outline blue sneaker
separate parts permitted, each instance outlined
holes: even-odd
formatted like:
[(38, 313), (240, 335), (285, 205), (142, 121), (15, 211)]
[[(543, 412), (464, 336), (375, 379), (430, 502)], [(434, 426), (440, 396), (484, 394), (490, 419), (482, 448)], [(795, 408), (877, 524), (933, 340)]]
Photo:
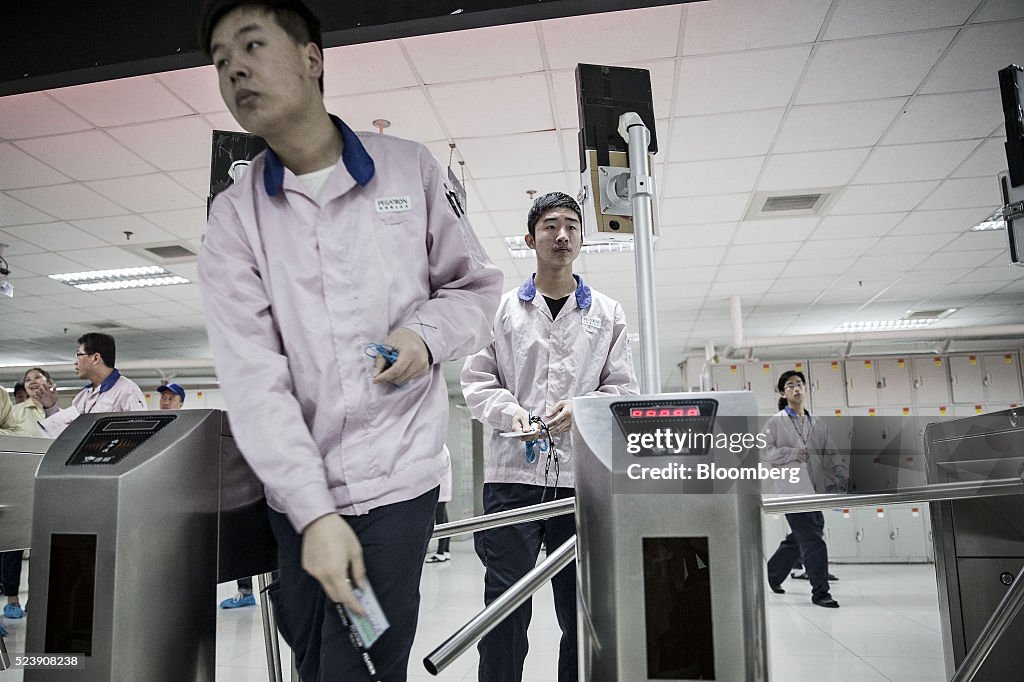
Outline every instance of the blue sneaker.
[(3, 617), (11, 619), (19, 619), (24, 617), (24, 611), (19, 604), (12, 604), (8, 603), (3, 610)]
[(239, 593), (238, 592), (234, 596), (224, 600), (220, 604), (220, 608), (227, 609), (231, 609), (256, 605), (255, 597), (252, 593), (246, 594)]

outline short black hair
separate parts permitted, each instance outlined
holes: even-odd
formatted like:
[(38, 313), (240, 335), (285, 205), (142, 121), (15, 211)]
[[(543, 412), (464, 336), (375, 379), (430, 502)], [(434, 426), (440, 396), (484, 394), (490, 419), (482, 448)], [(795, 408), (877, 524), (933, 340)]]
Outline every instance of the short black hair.
[[(777, 389), (780, 394), (785, 392), (785, 383), (791, 378), (795, 376), (797, 377), (806, 385), (806, 380), (805, 376), (801, 371), (795, 370), (788, 370), (783, 372), (777, 383)], [(787, 406), (788, 402), (785, 397), (780, 397), (778, 405), (780, 410), (785, 408)]]
[(96, 332), (91, 332), (83, 335), (78, 339), (77, 343), (83, 347), (85, 352), (89, 354), (99, 353), (105, 365), (110, 368), (115, 368), (116, 352), (116, 344), (113, 336), (104, 333)]
[(576, 213), (578, 219), (582, 222), (582, 217), (580, 207), (574, 198), (562, 192), (550, 192), (538, 198), (534, 201), (528, 214), (527, 221), (528, 231), (531, 236), (535, 237), (535, 224), (546, 212), (552, 209), (561, 208), (571, 210)]
[(41, 367), (33, 367), (26, 372), (25, 373), (25, 378), (28, 379), (28, 375), (34, 372), (38, 372), (44, 376), (52, 385), (54, 379), (49, 375), (51, 374)]
[[(262, 9), (273, 16), (276, 22), (297, 44), (304, 45), (309, 42), (315, 43), (322, 55), (323, 47), (320, 20), (301, 0), (207, 0), (202, 9), (199, 26), (199, 40), (201, 48), (207, 56), (212, 58), (211, 49), (212, 34), (220, 20), (231, 11), (243, 7)], [(324, 93), (323, 73), (319, 79), (319, 92)]]
[(16, 398), (19, 392), (24, 393), (27, 397), (27, 391), (24, 383), (19, 381), (15, 383), (13, 388), (13, 392)]

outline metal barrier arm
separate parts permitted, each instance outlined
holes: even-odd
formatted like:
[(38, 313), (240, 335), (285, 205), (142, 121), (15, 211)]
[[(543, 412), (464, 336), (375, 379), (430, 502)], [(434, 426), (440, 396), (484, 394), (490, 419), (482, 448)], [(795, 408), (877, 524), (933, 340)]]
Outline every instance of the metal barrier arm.
[(575, 498), (563, 498), (565, 499), (551, 501), (507, 511), (484, 515), (438, 525), (436, 525), (431, 539), (438, 539), (518, 523), (574, 513), (575, 505)]
[(910, 487), (896, 492), (853, 494), (821, 494), (790, 496), (762, 500), (761, 505), (764, 511), (775, 513), (790, 513), (825, 510), (840, 507), (855, 507), (917, 502), (933, 502), (951, 500), (1019, 494), (1024, 494), (1024, 481), (1020, 478), (1005, 478), (986, 481), (963, 481)]
[(951, 682), (971, 682), (994, 646), (1012, 623), (1024, 604), (1024, 566), (1020, 571), (982, 630), (974, 644), (952, 678)]
[(437, 675), (543, 586), (567, 565), (576, 559), (576, 538), (574, 534), (554, 552), (496, 599), (447, 640), (424, 658), (424, 667), (433, 675)]

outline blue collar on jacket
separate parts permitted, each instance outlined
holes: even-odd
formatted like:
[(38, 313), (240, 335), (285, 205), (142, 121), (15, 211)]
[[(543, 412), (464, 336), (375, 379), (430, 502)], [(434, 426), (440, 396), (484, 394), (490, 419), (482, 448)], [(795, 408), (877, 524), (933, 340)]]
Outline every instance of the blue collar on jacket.
[[(787, 405), (784, 409), (787, 414), (792, 418), (796, 418), (798, 416), (792, 408)], [(812, 414), (805, 408), (805, 415), (810, 419)]]
[[(573, 274), (578, 286), (575, 291), (575, 297), (579, 308), (584, 309), (589, 308), (592, 302), (592, 297), (590, 287), (586, 285), (580, 276)], [(518, 296), (520, 300), (526, 301), (530, 301), (534, 299), (536, 295), (536, 287), (534, 282), (535, 272), (521, 284), (518, 290)]]
[[(99, 393), (103, 393), (111, 389), (121, 376), (119, 371), (115, 368), (112, 372), (100, 385), (98, 391)], [(85, 385), (85, 388), (89, 388), (93, 387), (91, 382)]]
[[(373, 160), (365, 149), (358, 137), (341, 119), (334, 115), (330, 115), (331, 120), (341, 133), (343, 142), (343, 146), (341, 158), (347, 170), (360, 186), (364, 186), (374, 177), (375, 167)], [(269, 196), (276, 196), (283, 184), (284, 172), (284, 166), (274, 151), (268, 147), (263, 175), (265, 189)]]

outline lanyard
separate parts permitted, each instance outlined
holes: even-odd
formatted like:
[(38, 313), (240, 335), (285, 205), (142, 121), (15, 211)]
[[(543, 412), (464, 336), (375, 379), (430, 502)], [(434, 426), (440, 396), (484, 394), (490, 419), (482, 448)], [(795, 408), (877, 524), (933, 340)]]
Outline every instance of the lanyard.
[[(806, 414), (801, 418), (789, 415), (800, 442), (800, 448), (806, 450), (808, 447), (808, 442), (811, 430), (811, 427), (809, 415)], [(801, 431), (800, 422), (806, 421), (807, 427), (805, 431)]]

